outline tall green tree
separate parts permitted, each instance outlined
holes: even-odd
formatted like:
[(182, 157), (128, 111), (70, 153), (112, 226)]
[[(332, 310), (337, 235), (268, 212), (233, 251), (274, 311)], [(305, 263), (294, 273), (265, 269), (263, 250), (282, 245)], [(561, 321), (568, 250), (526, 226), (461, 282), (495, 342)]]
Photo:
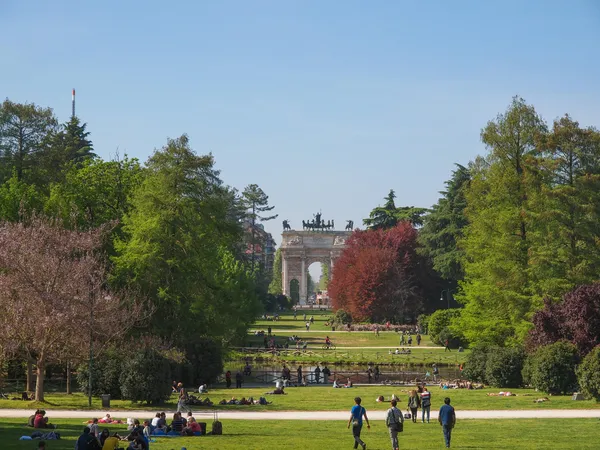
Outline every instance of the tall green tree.
[(170, 139), (165, 147), (155, 152), (147, 162), (147, 176), (133, 195), (131, 211), (123, 218), (124, 237), (114, 244), (119, 254), (113, 258), (116, 282), (136, 287), (154, 302), (156, 313), (148, 325), (154, 334), (169, 338), (177, 345), (187, 344), (191, 339), (210, 338), (219, 342), (230, 342), (243, 335), (260, 307), (253, 276), (236, 257), (237, 247), (242, 238), (242, 227), (233, 212), (237, 201), (235, 192), (223, 184), (215, 167), (212, 155), (197, 156), (189, 146), (188, 138), (184, 135), (176, 139)]
[(319, 281), (318, 290), (323, 291), (327, 290), (327, 288), (329, 284), (330, 279), (329, 270), (329, 266), (326, 264), (321, 263), (321, 275)]
[(474, 171), (472, 180), (465, 193), (468, 205), (466, 212), (469, 223), (459, 244), (465, 251), (465, 280), (461, 283), (462, 293), (457, 297), (465, 306), (458, 326), (470, 342), (475, 343), (483, 341), (501, 345), (522, 339), (529, 328), (531, 315), (542, 304), (534, 299), (529, 266), (529, 251), (531, 247), (529, 203), (532, 193), (539, 189), (538, 163), (536, 142), (540, 135), (546, 133), (546, 126), (533, 107), (520, 98), (515, 97), (506, 112), (487, 124), (480, 135), (489, 152), (486, 158), (487, 165), (481, 165)]
[(540, 172), (544, 180), (541, 189), (532, 195), (533, 212), (531, 217), (535, 220), (536, 228), (532, 236), (532, 248), (530, 252), (531, 271), (538, 297), (549, 296), (555, 300), (568, 291), (579, 285), (588, 284), (597, 280), (600, 267), (600, 133), (592, 128), (581, 128), (578, 123), (567, 115), (554, 122), (552, 131), (540, 139), (540, 148), (542, 159), (540, 165)]
[(462, 259), (464, 258), (464, 252), (456, 243), (462, 238), (464, 229), (468, 223), (465, 211), (467, 204), (465, 193), (471, 179), (470, 169), (456, 163), (456, 168), (452, 173), (451, 179), (446, 182), (446, 190), (439, 193), (443, 195), (424, 218), (424, 225), (419, 231), (419, 241), (423, 253), (431, 259), (435, 271), (447, 282), (453, 287), (457, 286), (458, 281), (463, 279)]
[(371, 211), (369, 218), (363, 219), (363, 224), (369, 229), (389, 229), (395, 227), (400, 221), (409, 221), (415, 226), (421, 226), (423, 222), (423, 215), (427, 212), (427, 208), (420, 208), (412, 206), (397, 207), (395, 203), (396, 196), (394, 190), (391, 190), (385, 198), (385, 202), (383, 206), (378, 206)]
[(57, 129), (57, 121), (51, 108), (41, 108), (34, 104), (19, 104), (6, 99), (0, 106), (0, 184), (12, 176), (13, 170), (16, 175), (18, 181), (24, 181), (28, 183), (39, 182), (39, 174), (42, 167), (42, 159), (45, 141), (48, 135)]
[(279, 295), (283, 293), (282, 284), (282, 260), (281, 247), (276, 250), (273, 267), (273, 272), (271, 281), (269, 285), (268, 293), (274, 295)]
[(254, 268), (256, 248), (257, 245), (264, 245), (264, 242), (257, 242), (256, 233), (256, 228), (257, 224), (275, 219), (279, 215), (263, 215), (263, 213), (270, 213), (275, 207), (269, 205), (268, 197), (258, 185), (254, 184), (249, 184), (244, 190), (242, 194), (242, 203), (246, 211), (246, 218), (249, 222), (251, 226), (251, 238), (250, 242), (251, 250), (251, 263)]

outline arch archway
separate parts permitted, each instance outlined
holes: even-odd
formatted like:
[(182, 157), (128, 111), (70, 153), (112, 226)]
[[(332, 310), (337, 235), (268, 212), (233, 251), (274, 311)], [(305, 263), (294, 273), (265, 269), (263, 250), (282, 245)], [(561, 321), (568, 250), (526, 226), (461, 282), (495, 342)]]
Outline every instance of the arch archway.
[(346, 239), (351, 235), (351, 231), (287, 231), (282, 233), (282, 277), (284, 289), (284, 295), (291, 296), (290, 283), (294, 279), (299, 281), (299, 304), (306, 304), (308, 299), (307, 283), (308, 279), (308, 267), (313, 263), (317, 262), (323, 264), (331, 277), (335, 263), (340, 256), (345, 247)]

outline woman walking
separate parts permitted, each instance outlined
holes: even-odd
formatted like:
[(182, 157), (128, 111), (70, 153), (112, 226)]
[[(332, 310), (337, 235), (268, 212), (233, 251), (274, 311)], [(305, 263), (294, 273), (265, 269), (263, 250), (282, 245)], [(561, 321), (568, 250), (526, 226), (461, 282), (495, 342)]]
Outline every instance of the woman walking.
[(349, 429), (351, 425), (354, 439), (354, 449), (358, 449), (358, 445), (362, 445), (362, 450), (366, 450), (367, 447), (365, 443), (361, 440), (360, 436), (362, 425), (363, 415), (367, 424), (367, 428), (370, 429), (370, 424), (366, 412), (365, 408), (361, 406), (361, 398), (356, 396), (355, 400), (355, 404), (351, 410), (351, 416), (350, 416), (347, 428)]
[(417, 411), (420, 406), (421, 408), (421, 400), (416, 390), (412, 390), (408, 399), (408, 405), (407, 405), (411, 412), (411, 416), (413, 424), (414, 423), (416, 423), (417, 417)]

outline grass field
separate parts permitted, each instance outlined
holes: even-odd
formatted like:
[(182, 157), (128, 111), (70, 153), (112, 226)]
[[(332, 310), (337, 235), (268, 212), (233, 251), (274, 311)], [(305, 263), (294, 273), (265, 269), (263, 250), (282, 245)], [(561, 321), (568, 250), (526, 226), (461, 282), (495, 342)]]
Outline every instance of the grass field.
[[(388, 405), (375, 402), (376, 398), (381, 395), (389, 399), (393, 393), (400, 397), (400, 406), (404, 409), (410, 387), (390, 386), (358, 386), (351, 389), (335, 389), (323, 386), (292, 388), (287, 388), (287, 395), (264, 395), (273, 388), (265, 386), (260, 388), (226, 389), (216, 389), (209, 392), (208, 396), (215, 404), (224, 399), (251, 397), (257, 398), (264, 396), (274, 403), (266, 406), (255, 405), (251, 406), (216, 406), (212, 409), (227, 410), (262, 411), (287, 411), (346, 410), (356, 396), (362, 397), (364, 406), (370, 409), (385, 410)], [(430, 386), (432, 397), (432, 409), (441, 406), (444, 397), (449, 396), (457, 409), (468, 410), (513, 410), (526, 409), (534, 410), (557, 409), (600, 409), (600, 403), (593, 401), (573, 401), (570, 396), (552, 396), (548, 402), (534, 404), (534, 400), (545, 395), (530, 389), (510, 390), (518, 395), (514, 397), (504, 397), (488, 396), (487, 393), (498, 393), (499, 389), (467, 390), (443, 390), (436, 386)], [(40, 404), (33, 402), (12, 401), (0, 400), (0, 409), (29, 409), (33, 411), (37, 408), (69, 410), (87, 410), (87, 398), (81, 394), (68, 395), (62, 394), (47, 394), (48, 403)], [(174, 401), (155, 408), (142, 404), (136, 404), (126, 401), (113, 401), (111, 403), (111, 411), (144, 410), (173, 410), (177, 407)], [(99, 399), (94, 399), (93, 410), (102, 410)]]
[[(351, 449), (353, 444), (351, 433), (346, 427), (346, 422), (336, 421), (260, 421), (230, 420), (223, 422), (223, 435), (186, 438), (159, 438), (149, 446), (153, 450), (178, 450), (184, 447), (190, 450), (202, 449), (211, 450), (297, 450), (301, 448), (314, 449)], [(548, 419), (544, 420), (459, 420), (452, 434), (452, 448), (457, 449), (598, 449), (598, 419)], [(436, 424), (405, 423), (405, 430), (399, 437), (401, 449), (427, 450), (443, 448), (443, 438), (440, 426)], [(37, 441), (18, 441), (21, 435), (31, 433), (31, 429), (24, 427), (22, 419), (0, 419), (0, 441), (2, 450), (33, 450), (37, 448)], [(47, 450), (72, 450), (76, 439), (83, 426), (80, 420), (59, 420), (57, 424), (62, 440), (48, 442)], [(386, 450), (390, 448), (390, 443), (385, 425), (379, 421), (372, 424), (371, 430), (363, 429), (362, 437), (370, 450)], [(111, 431), (123, 431), (122, 427), (111, 427)], [(210, 429), (210, 420), (206, 420)]]

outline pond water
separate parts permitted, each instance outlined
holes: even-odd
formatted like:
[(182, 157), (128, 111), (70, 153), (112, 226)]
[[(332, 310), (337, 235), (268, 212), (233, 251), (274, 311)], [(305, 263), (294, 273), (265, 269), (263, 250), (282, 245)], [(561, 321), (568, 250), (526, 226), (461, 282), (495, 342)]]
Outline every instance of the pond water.
[[(422, 381), (426, 379), (433, 383), (433, 367), (409, 366), (386, 366), (379, 366), (380, 374), (378, 383), (412, 383), (417, 380)], [(374, 370), (376, 365), (332, 365), (328, 367), (331, 373), (326, 382), (333, 383), (334, 377), (344, 384), (349, 377), (353, 383), (369, 383), (367, 371), (370, 366)], [(281, 379), (283, 365), (251, 363), (251, 375), (246, 377), (246, 382), (270, 385)], [(291, 380), (293, 384), (298, 383), (297, 368), (302, 366), (302, 375), (307, 378), (309, 384), (316, 383), (315, 370), (317, 366), (312, 364), (285, 364), (291, 370)], [(448, 367), (440, 366), (438, 379), (451, 380), (460, 378), (460, 371), (458, 367)], [(227, 363), (225, 369), (231, 371), (233, 375), (239, 371), (244, 372), (245, 361)], [(324, 377), (322, 372), (319, 377), (319, 382), (324, 383)], [(370, 382), (376, 383), (374, 376)], [(425, 377), (429, 371), (429, 378)], [(325, 367), (321, 365), (321, 370)]]

